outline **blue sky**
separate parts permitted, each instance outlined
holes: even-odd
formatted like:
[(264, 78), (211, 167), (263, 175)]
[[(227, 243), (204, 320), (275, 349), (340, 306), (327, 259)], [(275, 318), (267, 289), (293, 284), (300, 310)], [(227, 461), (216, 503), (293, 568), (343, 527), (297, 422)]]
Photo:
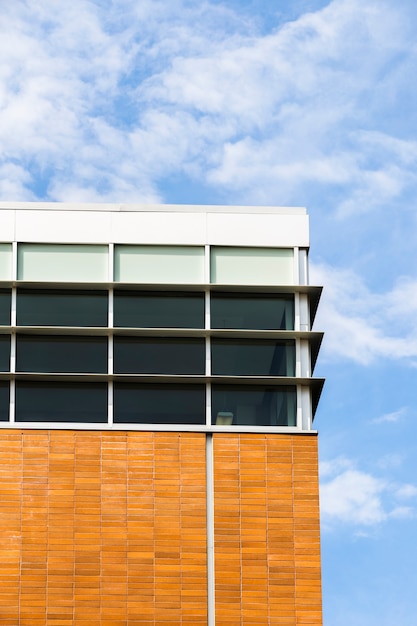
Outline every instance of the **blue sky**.
[(324, 605), (326, 626), (394, 626), (417, 623), (416, 574), (417, 475), (416, 411), (417, 337), (417, 80), (417, 5), (414, 0), (293, 0), (74, 0), (70, 2), (16, 0), (2, 3), (0, 14), (0, 200), (151, 202), (307, 206), (311, 219), (311, 281), (326, 287), (316, 326), (327, 334), (316, 373), (328, 378), (316, 421), (320, 434)]

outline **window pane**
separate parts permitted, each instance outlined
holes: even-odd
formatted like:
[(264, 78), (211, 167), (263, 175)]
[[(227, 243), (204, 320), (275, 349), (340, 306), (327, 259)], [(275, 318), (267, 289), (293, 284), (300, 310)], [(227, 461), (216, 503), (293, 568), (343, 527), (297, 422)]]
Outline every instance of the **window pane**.
[(118, 291), (114, 291), (114, 325), (121, 327), (180, 328), (204, 328), (204, 293), (196, 293), (166, 292), (162, 293), (152, 292)]
[(61, 337), (55, 336), (42, 336), (18, 335), (16, 350), (16, 371), (23, 372), (68, 373), (107, 373), (107, 337), (70, 336)]
[(99, 423), (107, 421), (107, 383), (84, 383), (28, 382), (16, 381), (16, 421), (63, 422), (84, 422)]
[(212, 385), (212, 424), (217, 425), (231, 425), (282, 426), (296, 426), (296, 387), (282, 387), (250, 386), (244, 387), (240, 386)]
[(212, 338), (212, 375), (271, 376), (295, 376), (295, 341), (251, 340), (227, 340)]
[(0, 290), (0, 325), (10, 325), (11, 305), (11, 292), (8, 290)]
[(203, 385), (178, 385), (170, 384), (136, 385), (118, 383), (114, 384), (114, 423), (179, 424), (205, 424), (205, 389)]
[(170, 283), (191, 284), (204, 282), (204, 248), (191, 246), (157, 246), (147, 245), (143, 246), (127, 245), (117, 245), (115, 249), (115, 273), (114, 280), (120, 282), (149, 283)]
[(18, 244), (18, 279), (30, 281), (85, 282), (108, 281), (108, 245), (56, 244), (25, 244)]
[(214, 292), (211, 296), (211, 328), (223, 328), (273, 330), (292, 330), (294, 326), (294, 301), (293, 296), (286, 296), (263, 294), (249, 294), (237, 293), (237, 294)]
[(0, 243), (0, 280), (12, 280), (12, 245), (9, 243)]
[(0, 421), (7, 421), (9, 418), (9, 381), (0, 381)]
[(122, 337), (114, 336), (114, 373), (182, 374), (205, 374), (205, 343), (203, 338), (192, 339), (180, 338), (155, 338), (133, 337)]
[(29, 290), (23, 289), (17, 291), (17, 325), (44, 326), (95, 326), (102, 327), (107, 326), (108, 316), (108, 291), (45, 290)]
[(4, 372), (9, 371), (10, 367), (10, 335), (0, 335), (0, 371)]
[(211, 252), (211, 282), (225, 284), (281, 285), (294, 284), (294, 272), (293, 249), (225, 247), (212, 247)]

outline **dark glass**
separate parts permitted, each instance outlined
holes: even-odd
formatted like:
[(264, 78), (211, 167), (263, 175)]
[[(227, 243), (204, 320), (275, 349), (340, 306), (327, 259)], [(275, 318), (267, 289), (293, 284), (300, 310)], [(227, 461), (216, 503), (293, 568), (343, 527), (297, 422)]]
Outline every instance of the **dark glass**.
[(258, 293), (234, 293), (212, 292), (211, 297), (211, 327), (216, 328), (274, 330), (292, 330), (294, 326), (294, 301), (292, 296)]
[(0, 335), (0, 372), (8, 372), (10, 368), (10, 335)]
[(150, 292), (124, 291), (114, 290), (114, 325), (120, 327), (167, 328), (204, 328), (204, 293), (163, 292), (165, 293)]
[(106, 337), (74, 336), (17, 335), (16, 356), (16, 371), (23, 372), (68, 373), (107, 373), (107, 361), (108, 357)]
[(114, 336), (114, 372), (118, 374), (123, 373), (175, 374), (205, 374), (205, 342), (203, 338), (153, 338)]
[(7, 421), (9, 418), (9, 381), (0, 381), (0, 421)]
[(0, 290), (0, 325), (4, 325), (8, 326), (10, 325), (11, 311), (11, 290)]
[(35, 382), (16, 381), (16, 421), (43, 422), (66, 422), (101, 423), (107, 421), (107, 383), (101, 383)]
[(58, 290), (32, 290), (22, 289), (17, 291), (17, 325), (26, 326), (61, 326), (104, 327), (108, 325), (108, 291)]
[(242, 386), (212, 385), (212, 425), (230, 425), (279, 426), (296, 426), (296, 387)]
[(115, 383), (114, 388), (114, 423), (177, 424), (205, 424), (205, 385), (148, 384)]
[(295, 341), (251, 340), (233, 339), (235, 340), (213, 338), (211, 343), (212, 359), (212, 375), (239, 376), (295, 376)]

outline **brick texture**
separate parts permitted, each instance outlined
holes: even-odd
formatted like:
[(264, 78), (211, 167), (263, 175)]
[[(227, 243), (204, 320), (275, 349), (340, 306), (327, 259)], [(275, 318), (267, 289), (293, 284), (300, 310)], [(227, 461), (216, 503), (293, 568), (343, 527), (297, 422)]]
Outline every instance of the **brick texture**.
[[(157, 626), (207, 624), (206, 487), (205, 435), (200, 433), (180, 433), (20, 430), (0, 429), (0, 625), (5, 626)], [(321, 624), (321, 598), (317, 458), (317, 438), (311, 435), (215, 434), (214, 439), (214, 481), (216, 626), (317, 626)]]
[(216, 626), (246, 625), (257, 626), (317, 626), (322, 624), (317, 456), (317, 438), (313, 436), (289, 435), (215, 434), (214, 440), (215, 552)]
[(62, 431), (18, 431), (2, 430), (0, 434), (0, 625), (5, 626), (71, 626), (110, 626), (170, 624), (207, 624), (205, 436), (200, 434)]

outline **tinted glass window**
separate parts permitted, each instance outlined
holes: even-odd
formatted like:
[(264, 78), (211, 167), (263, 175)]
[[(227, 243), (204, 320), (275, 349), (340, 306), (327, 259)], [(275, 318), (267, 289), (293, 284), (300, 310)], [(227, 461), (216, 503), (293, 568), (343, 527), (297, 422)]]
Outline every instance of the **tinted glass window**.
[(16, 371), (23, 372), (70, 373), (107, 373), (107, 337), (71, 336), (52, 336), (18, 335), (16, 349)]
[(11, 298), (11, 292), (7, 290), (0, 290), (0, 325), (10, 325)]
[(234, 340), (227, 340), (213, 338), (211, 346), (212, 354), (212, 375), (269, 376), (295, 376), (295, 345), (293, 341), (249, 340), (238, 339)]
[(10, 365), (10, 336), (6, 335), (0, 335), (0, 371), (4, 372), (9, 371)]
[(34, 326), (100, 326), (107, 326), (108, 316), (108, 295), (106, 291), (45, 290), (22, 290), (17, 292), (17, 324), (23, 326), (27, 325)]
[(212, 385), (212, 423), (216, 425), (231, 425), (282, 426), (296, 426), (296, 394), (295, 387), (240, 386)]
[(7, 421), (9, 418), (9, 381), (0, 381), (0, 421)]
[(150, 292), (114, 291), (114, 325), (121, 327), (137, 327), (176, 328), (204, 328), (204, 293), (160, 293)]
[(84, 383), (28, 382), (16, 381), (16, 421), (67, 422), (88, 422), (99, 423), (107, 421), (107, 383)]
[(211, 328), (223, 328), (273, 330), (290, 330), (294, 328), (294, 304), (292, 296), (288, 297), (271, 294), (251, 294), (214, 292), (211, 296)]
[(120, 383), (116, 383), (114, 387), (114, 423), (183, 424), (205, 424), (205, 389), (203, 385), (177, 385), (171, 384), (135, 385)]
[(205, 343), (203, 338), (194, 339), (176, 338), (116, 337), (114, 339), (114, 373), (195, 374), (204, 374), (205, 368)]

